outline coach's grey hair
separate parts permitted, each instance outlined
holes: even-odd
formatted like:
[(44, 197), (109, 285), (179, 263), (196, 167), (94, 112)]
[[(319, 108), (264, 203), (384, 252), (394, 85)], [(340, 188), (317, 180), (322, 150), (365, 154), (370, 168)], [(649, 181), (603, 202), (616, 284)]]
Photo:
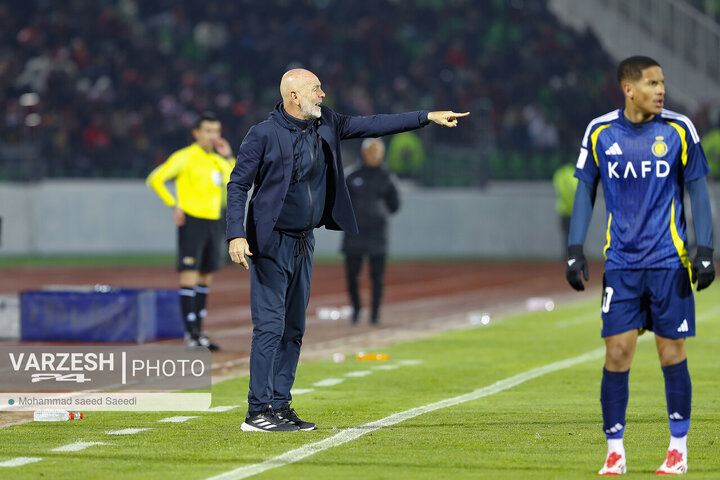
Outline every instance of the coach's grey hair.
[(374, 144), (379, 144), (380, 147), (383, 153), (385, 152), (385, 145), (383, 141), (381, 139), (377, 138), (368, 138), (364, 139), (361, 145), (361, 151), (364, 151)]

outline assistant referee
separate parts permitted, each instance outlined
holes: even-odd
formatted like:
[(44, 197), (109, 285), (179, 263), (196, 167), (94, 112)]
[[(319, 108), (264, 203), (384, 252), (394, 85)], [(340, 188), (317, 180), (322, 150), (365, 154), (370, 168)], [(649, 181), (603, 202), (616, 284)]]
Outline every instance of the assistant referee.
[[(206, 300), (212, 279), (212, 273), (221, 267), (220, 246), (225, 233), (221, 219), (222, 197), (234, 165), (231, 146), (221, 135), (221, 123), (212, 113), (206, 112), (200, 115), (192, 131), (195, 143), (172, 154), (166, 161), (151, 172), (146, 182), (173, 211), (174, 222), (178, 227), (177, 243), (178, 247), (177, 269), (180, 273), (180, 302), (185, 328), (185, 344), (189, 347), (204, 346), (214, 351), (219, 349), (202, 331), (202, 322), (206, 315)], [(175, 180), (176, 199), (166, 187), (166, 182)]]

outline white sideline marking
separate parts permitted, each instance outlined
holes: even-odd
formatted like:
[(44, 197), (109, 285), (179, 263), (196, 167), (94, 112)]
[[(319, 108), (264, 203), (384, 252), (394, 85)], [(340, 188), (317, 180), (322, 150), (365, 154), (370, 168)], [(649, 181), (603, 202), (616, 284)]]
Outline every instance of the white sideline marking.
[(380, 366), (375, 366), (371, 368), (374, 370), (393, 370), (398, 368), (398, 365), (378, 365)]
[(351, 441), (381, 428), (390, 426), (426, 413), (482, 398), (508, 389), (544, 375), (571, 367), (584, 362), (601, 358), (605, 355), (605, 348), (602, 347), (578, 356), (529, 370), (476, 390), (472, 392), (401, 412), (393, 414), (380, 420), (344, 430), (326, 439), (306, 445), (259, 463), (243, 466), (236, 469), (207, 479), (208, 480), (233, 480), (242, 479), (279, 467), (294, 463), (314, 454)]
[(299, 395), (312, 392), (316, 389), (310, 388), (306, 388), (304, 389), (293, 389), (291, 392), (293, 396), (295, 395)]
[(175, 416), (173, 417), (169, 417), (158, 420), (158, 423), (182, 423), (188, 420), (195, 418), (197, 418), (197, 416)]
[(32, 457), (17, 457), (0, 463), (0, 467), (14, 467), (21, 466), (27, 464), (38, 462), (42, 460), (42, 458)]
[(82, 442), (80, 441), (52, 449), (51, 451), (56, 452), (73, 452), (80, 451), (92, 446), (97, 445), (107, 445), (103, 442)]
[(362, 371), (357, 371), (349, 372), (344, 375), (346, 377), (363, 377), (372, 374), (373, 372), (369, 370), (360, 370)]
[(317, 382), (312, 385), (318, 387), (333, 386), (341, 383), (345, 380), (341, 378), (329, 378)]
[(232, 405), (230, 406), (219, 406), (210, 408), (206, 411), (209, 412), (216, 413), (228, 411), (240, 407), (239, 405)]
[(400, 360), (397, 362), (399, 365), (408, 366), (421, 365), (419, 364), (425, 363), (421, 360), (413, 359), (408, 359), (404, 360)]
[(130, 435), (138, 433), (149, 430), (151, 430), (151, 428), (126, 428), (128, 429), (115, 430), (106, 432), (107, 435)]

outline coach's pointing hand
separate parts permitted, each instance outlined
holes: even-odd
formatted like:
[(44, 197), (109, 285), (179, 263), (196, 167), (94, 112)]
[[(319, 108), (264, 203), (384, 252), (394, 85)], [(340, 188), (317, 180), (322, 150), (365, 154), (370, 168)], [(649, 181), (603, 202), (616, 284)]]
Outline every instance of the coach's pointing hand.
[(568, 258), (566, 266), (566, 277), (568, 282), (576, 291), (584, 291), (584, 285), (582, 281), (583, 277), (585, 281), (589, 281), (589, 268), (583, 253), (583, 249), (582, 245), (570, 245), (568, 248)]
[(470, 115), (470, 112), (461, 113), (457, 113), (452, 111), (433, 111), (428, 113), (428, 120), (432, 122), (436, 123), (444, 127), (456, 127), (458, 123), (457, 119), (463, 117)]
[(247, 270), (249, 267), (245, 256), (252, 256), (249, 247), (247, 240), (244, 238), (235, 238), (230, 241), (229, 246), (229, 254), (233, 262), (240, 264)]

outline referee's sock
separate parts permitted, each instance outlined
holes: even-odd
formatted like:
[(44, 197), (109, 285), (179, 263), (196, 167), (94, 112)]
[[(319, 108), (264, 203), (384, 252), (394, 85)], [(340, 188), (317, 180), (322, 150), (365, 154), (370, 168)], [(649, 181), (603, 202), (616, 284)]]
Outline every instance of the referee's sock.
[[(603, 418), (603, 428), (608, 440), (608, 447), (618, 450), (622, 449), (620, 453), (624, 454), (624, 448), (622, 448), (622, 441), (626, 420), (626, 412), (629, 396), (629, 370), (624, 372), (611, 372), (604, 368), (601, 386), (601, 402)], [(620, 442), (613, 441), (611, 441), (620, 439)]]
[(192, 337), (196, 337), (199, 333), (196, 310), (195, 311), (196, 293), (193, 287), (181, 286), (179, 290), (180, 306), (186, 332)]
[(687, 364), (687, 358), (680, 363), (662, 368), (665, 382), (665, 389), (671, 439), (670, 450), (676, 449), (685, 455), (687, 454), (686, 438), (690, 425), (692, 386)]
[(202, 324), (204, 319), (207, 315), (206, 304), (207, 296), (209, 293), (209, 287), (206, 285), (200, 285), (200, 284), (194, 287), (195, 295), (195, 304), (194, 309), (197, 319), (197, 323), (198, 333), (202, 333)]

